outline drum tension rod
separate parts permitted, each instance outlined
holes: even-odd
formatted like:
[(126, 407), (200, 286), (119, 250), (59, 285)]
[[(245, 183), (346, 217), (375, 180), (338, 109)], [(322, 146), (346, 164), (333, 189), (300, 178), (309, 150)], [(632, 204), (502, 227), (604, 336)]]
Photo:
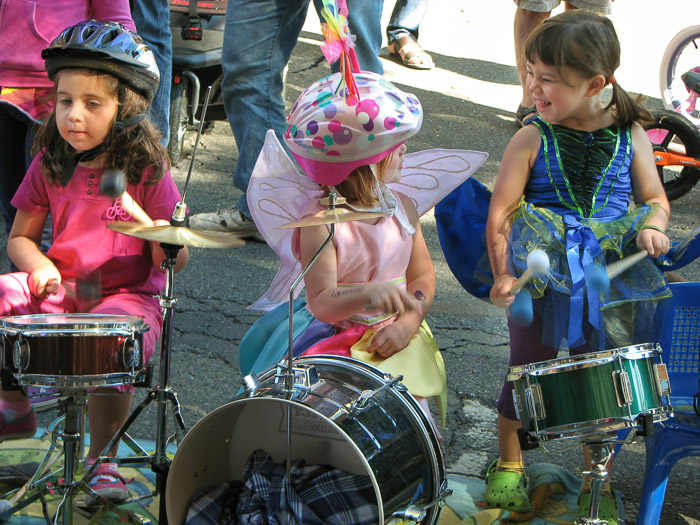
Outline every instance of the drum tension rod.
[(350, 417), (354, 416), (356, 412), (366, 407), (369, 400), (380, 392), (387, 389), (396, 387), (402, 380), (404, 376), (400, 376), (394, 377), (389, 381), (376, 390), (364, 390), (357, 399), (352, 404), (349, 411), (349, 415)]

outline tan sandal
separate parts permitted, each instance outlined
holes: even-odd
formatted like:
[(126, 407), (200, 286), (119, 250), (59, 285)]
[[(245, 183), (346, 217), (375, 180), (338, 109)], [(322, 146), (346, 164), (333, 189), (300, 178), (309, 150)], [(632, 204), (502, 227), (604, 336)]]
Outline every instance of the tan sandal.
[(415, 39), (411, 35), (406, 35), (393, 42), (388, 46), (390, 57), (406, 67), (419, 70), (426, 70), (433, 69), (435, 66), (431, 56), (425, 52)]

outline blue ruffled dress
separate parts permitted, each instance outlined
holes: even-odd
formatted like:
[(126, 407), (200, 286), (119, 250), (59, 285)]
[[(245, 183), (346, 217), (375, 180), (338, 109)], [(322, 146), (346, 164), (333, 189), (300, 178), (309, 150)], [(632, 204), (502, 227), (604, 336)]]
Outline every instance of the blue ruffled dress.
[[(612, 126), (588, 132), (551, 124), (539, 118), (530, 121), (541, 131), (541, 146), (522, 199), (513, 212), (508, 263), (512, 274), (521, 275), (527, 267), (527, 254), (536, 249), (543, 249), (550, 258), (550, 271), (544, 276), (536, 276), (529, 286), (533, 301), (533, 309), (543, 320), (543, 344), (554, 348), (586, 346), (603, 350), (652, 341), (652, 322), (657, 302), (671, 296), (663, 273), (651, 258), (644, 259), (611, 281), (609, 292), (603, 294), (591, 283), (595, 264), (604, 265), (636, 252), (635, 237), (656, 207), (644, 204), (630, 210), (631, 180), (630, 169), (633, 153), (630, 126)], [(477, 296), (484, 297), (492, 282), (486, 251), (471, 253), (468, 274), (454, 268), (464, 264), (465, 258), (455, 265), (454, 229), (446, 223), (447, 206), (460, 209), (475, 204), (454, 201), (469, 193), (479, 196), (478, 206), (482, 207), (489, 195), (473, 188), (460, 188), (435, 210), (441, 242), (451, 269), (468, 291), (474, 290)], [(468, 235), (472, 240), (478, 236), (484, 238), (485, 222), (484, 218)]]

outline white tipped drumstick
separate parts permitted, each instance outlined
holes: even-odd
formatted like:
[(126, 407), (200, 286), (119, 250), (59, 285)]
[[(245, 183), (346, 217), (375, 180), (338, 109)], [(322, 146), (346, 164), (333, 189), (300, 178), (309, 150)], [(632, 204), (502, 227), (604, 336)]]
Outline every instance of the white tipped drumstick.
[(531, 294), (526, 290), (521, 289), (531, 280), (534, 275), (548, 272), (550, 267), (550, 262), (547, 253), (542, 250), (534, 250), (528, 254), (527, 261), (527, 268), (516, 282), (511, 290), (510, 295), (514, 295), (515, 299), (508, 309), (508, 314), (512, 320), (516, 325), (524, 327), (530, 325), (534, 318)]
[(536, 249), (529, 253), (527, 257), (527, 268), (517, 280), (512, 289), (509, 295), (515, 295), (531, 280), (534, 275), (549, 272), (550, 264), (549, 258), (546, 252), (540, 249)]
[(606, 272), (609, 279), (613, 279), (638, 262), (644, 259), (648, 256), (648, 251), (643, 250), (636, 253), (611, 263), (606, 266)]
[(610, 281), (624, 272), (632, 266), (647, 257), (648, 252), (643, 250), (636, 253), (613, 262), (604, 267), (601, 265), (596, 265), (590, 277), (590, 285), (596, 289), (605, 293), (610, 289)]

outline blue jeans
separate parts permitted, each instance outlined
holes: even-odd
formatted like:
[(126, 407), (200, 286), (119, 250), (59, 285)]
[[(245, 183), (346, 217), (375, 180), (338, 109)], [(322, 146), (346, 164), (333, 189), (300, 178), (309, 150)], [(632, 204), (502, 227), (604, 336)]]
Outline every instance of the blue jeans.
[(167, 147), (169, 140), (170, 93), (172, 73), (172, 36), (170, 28), (170, 13), (168, 0), (135, 0), (132, 4), (132, 16), (138, 33), (148, 44), (155, 56), (156, 63), (160, 72), (160, 84), (150, 108), (149, 115), (150, 120), (159, 128), (162, 134), (161, 143)]
[(397, 0), (386, 29), (387, 41), (390, 44), (404, 36), (411, 35), (416, 41), (418, 38), (419, 26), (422, 21), (428, 6), (428, 0)]
[[(244, 216), (251, 218), (245, 195), (250, 177), (268, 129), (274, 129), (281, 142), (285, 123), (285, 108), (282, 96), (282, 72), (289, 60), (305, 21), (309, 0), (228, 0), (222, 57), (223, 74), (222, 93), (226, 112), (239, 152), (239, 156), (233, 174), (233, 185), (243, 192), (236, 205)], [(383, 70), (378, 55), (381, 45), (380, 19), (384, 0), (348, 0), (350, 30), (357, 36), (356, 51), (361, 68), (382, 74)]]

